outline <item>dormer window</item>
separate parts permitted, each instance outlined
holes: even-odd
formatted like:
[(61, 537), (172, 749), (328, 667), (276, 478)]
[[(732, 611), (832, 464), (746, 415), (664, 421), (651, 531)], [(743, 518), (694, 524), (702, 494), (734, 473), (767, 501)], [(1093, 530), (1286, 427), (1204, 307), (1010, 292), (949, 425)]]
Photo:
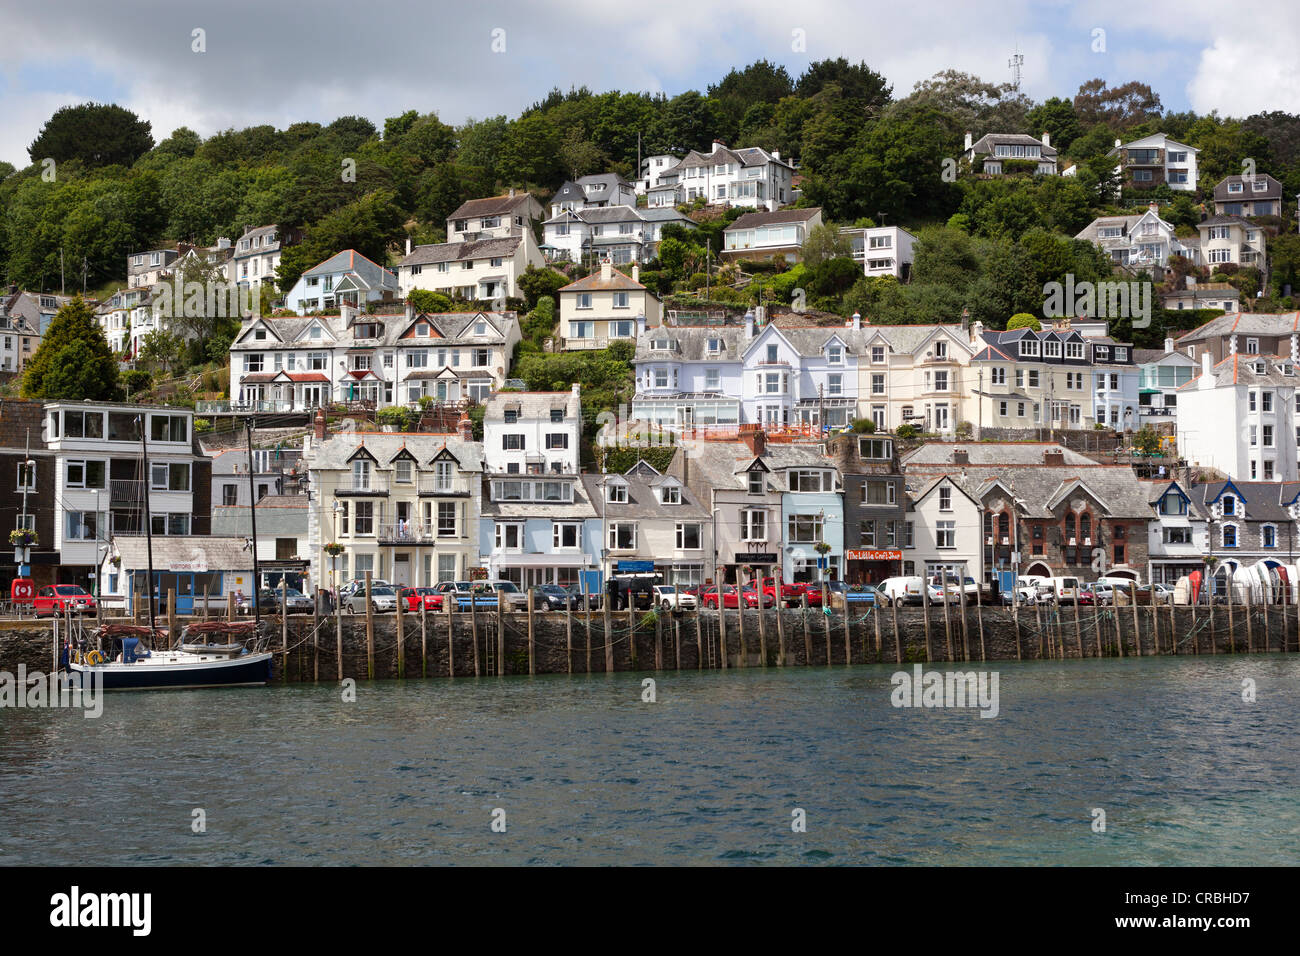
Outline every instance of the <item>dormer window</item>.
[(1231, 495), (1224, 495), (1221, 500), (1222, 512), (1225, 516), (1235, 516), (1237, 513), (1237, 504), (1235, 496)]
[(553, 423), (562, 423), (564, 415), (564, 410), (560, 408), (552, 408), (550, 411), (550, 421)]
[(610, 503), (627, 503), (628, 497), (627, 485), (622, 482), (607, 483), (606, 490), (606, 501)]
[(1267, 180), (1257, 180), (1252, 183), (1252, 190), (1255, 192), (1266, 192), (1268, 188)]
[(765, 477), (763, 472), (759, 471), (752, 471), (748, 473), (748, 492), (752, 495), (760, 495), (764, 493), (765, 489)]
[(1243, 184), (1240, 182), (1230, 182), (1228, 185), (1228, 192), (1232, 194), (1243, 193)]
[(827, 356), (829, 364), (835, 365), (839, 365), (843, 363), (843, 347), (836, 344), (829, 346)]
[(707, 348), (708, 352), (715, 354), (721, 351), (722, 343), (720, 339), (714, 338), (707, 339)]
[(1039, 343), (1037, 339), (1033, 338), (1028, 338), (1021, 341), (1019, 352), (1020, 356), (1025, 357), (1029, 356), (1036, 357), (1039, 355)]
[(681, 503), (680, 487), (676, 485), (665, 485), (662, 489), (661, 502), (666, 505), (676, 505)]
[(653, 350), (671, 350), (672, 346), (671, 340), (666, 338), (658, 338), (653, 341), (652, 346)]
[(424, 337), (429, 335), (429, 325), (426, 323), (420, 323), (416, 325), (415, 333), (417, 336)]
[(504, 423), (509, 424), (515, 424), (518, 420), (518, 411), (513, 409), (508, 409), (504, 411), (503, 416)]
[(479, 320), (474, 327), (474, 335), (479, 336), (483, 336), (487, 334), (487, 326), (485, 322)]
[(255, 340), (262, 341), (267, 339), (267, 331), (263, 328), (256, 328), (253, 335)]
[(1161, 515), (1174, 516), (1179, 516), (1187, 514), (1187, 501), (1180, 495), (1172, 491), (1167, 493), (1160, 499), (1158, 510)]
[(320, 326), (313, 326), (309, 333), (309, 337), (314, 340), (320, 340), (322, 337), (322, 330)]
[(943, 341), (936, 341), (934, 344), (934, 353), (936, 360), (946, 360), (948, 357), (947, 343)]

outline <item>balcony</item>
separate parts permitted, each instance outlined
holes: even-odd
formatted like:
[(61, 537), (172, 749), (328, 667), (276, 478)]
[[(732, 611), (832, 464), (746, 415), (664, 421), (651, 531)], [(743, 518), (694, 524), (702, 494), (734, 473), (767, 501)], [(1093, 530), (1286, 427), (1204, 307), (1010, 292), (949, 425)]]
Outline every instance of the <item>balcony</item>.
[[(418, 483), (418, 495), (425, 497), (469, 497), (472, 491), (469, 479), (456, 477), (449, 480), (432, 477), (422, 477)], [(400, 484), (396, 490), (401, 491)]]
[(295, 407), (295, 402), (284, 400), (262, 400), (242, 402), (222, 400), (220, 401), (197, 401), (195, 407), (195, 415), (221, 414), (273, 413), (304, 412), (315, 408), (314, 404), (300, 403)]
[(378, 530), (377, 540), (380, 545), (406, 545), (411, 546), (430, 545), (437, 541), (436, 527), (432, 525), (425, 525), (408, 521), (391, 524), (381, 525)]
[(140, 480), (113, 480), (109, 481), (110, 489), (110, 507), (129, 506), (142, 507), (144, 496), (144, 482)]
[(390, 492), (387, 478), (371, 477), (368, 481), (346, 480), (335, 489), (335, 495), (339, 497), (369, 497), (388, 496)]

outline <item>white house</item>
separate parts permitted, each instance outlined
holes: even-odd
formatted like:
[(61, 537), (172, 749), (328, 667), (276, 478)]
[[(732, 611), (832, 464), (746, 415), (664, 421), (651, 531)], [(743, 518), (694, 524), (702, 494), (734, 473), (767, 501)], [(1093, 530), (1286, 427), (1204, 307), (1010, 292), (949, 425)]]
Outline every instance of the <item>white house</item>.
[(972, 143), (972, 133), (966, 132), (964, 144), (964, 157), (974, 167), (978, 166), (976, 171), (991, 175), (1015, 172), (1019, 164), (1039, 175), (1056, 175), (1058, 171), (1057, 162), (1057, 150), (1051, 146), (1049, 133), (1044, 132), (1040, 140), (1026, 134), (1000, 133), (987, 134)]
[(1165, 133), (1158, 133), (1126, 143), (1116, 139), (1114, 148), (1106, 155), (1115, 157), (1118, 161), (1117, 170), (1122, 181), (1129, 185), (1140, 188), (1152, 188), (1166, 182), (1173, 191), (1195, 192), (1197, 184), (1197, 157), (1199, 150), (1171, 139)]
[(681, 157), (673, 154), (658, 154), (644, 157), (641, 161), (638, 179), (633, 183), (635, 194), (639, 196), (644, 195), (653, 187), (661, 185), (661, 181), (666, 173), (680, 162)]
[(395, 300), (399, 290), (397, 276), (356, 251), (349, 249), (338, 253), (303, 273), (286, 297), (286, 307), (300, 315), (324, 311), (331, 311), (344, 304), (357, 308)]
[(301, 233), (295, 230), (285, 232), (276, 224), (246, 228), (244, 233), (234, 244), (229, 266), (228, 279), (241, 285), (258, 286), (267, 281), (277, 282), (277, 272), (284, 248), (301, 239)]
[(1216, 215), (1198, 222), (1197, 227), (1200, 237), (1200, 262), (1213, 270), (1215, 265), (1232, 263), (1245, 267), (1265, 268), (1266, 262), (1266, 243), (1263, 230), (1249, 220), (1239, 215)]
[(853, 258), (863, 266), (864, 275), (871, 277), (891, 276), (904, 282), (909, 278), (914, 258), (913, 247), (917, 239), (914, 235), (898, 226), (882, 226), (869, 228), (840, 228), (840, 234), (848, 237), (851, 241)]
[(1152, 202), (1144, 213), (1134, 215), (1102, 217), (1094, 220), (1074, 237), (1096, 244), (1116, 265), (1150, 269), (1165, 269), (1170, 255), (1181, 255), (1196, 263), (1200, 255), (1198, 242), (1177, 238), (1173, 224), (1160, 218), (1158, 205)]
[(517, 281), (530, 265), (538, 269), (546, 265), (530, 228), (517, 229), (511, 236), (417, 246), (398, 263), (398, 286), (401, 297), (406, 297), (415, 289), (429, 290), (472, 301), (488, 302), (521, 295)]
[(466, 242), (519, 235), (525, 229), (531, 229), (531, 223), (543, 219), (543, 210), (540, 204), (529, 192), (517, 192), (512, 188), (507, 195), (466, 201), (446, 218), (446, 235), (449, 242)]
[(781, 158), (779, 151), (768, 151), (758, 147), (731, 149), (715, 140), (709, 153), (702, 153), (692, 150), (676, 165), (663, 174), (663, 181), (673, 199), (672, 203), (661, 199), (656, 203), (654, 188), (648, 191), (652, 205), (664, 205), (704, 198), (708, 204), (732, 207), (753, 207), (771, 212), (794, 200), (793, 167)]
[(818, 206), (766, 212), (745, 213), (724, 229), (724, 256), (731, 259), (739, 258), (780, 257), (792, 263), (801, 257), (803, 244), (809, 232), (822, 224), (822, 211)]
[(497, 392), (487, 399), (484, 414), (484, 468), (491, 473), (532, 474), (578, 474), (579, 468), (582, 422), (579, 382), (574, 384), (569, 392)]
[(690, 229), (696, 228), (696, 223), (673, 208), (640, 209), (625, 205), (615, 205), (602, 208), (562, 209), (544, 223), (542, 252), (549, 261), (564, 260), (578, 262), (593, 256), (608, 258), (616, 264), (645, 261), (656, 257), (663, 227), (672, 222)]
[(1293, 481), (1297, 479), (1297, 386), (1300, 381), (1294, 356), (1233, 353), (1215, 365), (1209, 351), (1202, 352), (1200, 374), (1177, 391), (1177, 442), (1182, 456), (1194, 465), (1214, 468), (1232, 478), (1245, 481)]

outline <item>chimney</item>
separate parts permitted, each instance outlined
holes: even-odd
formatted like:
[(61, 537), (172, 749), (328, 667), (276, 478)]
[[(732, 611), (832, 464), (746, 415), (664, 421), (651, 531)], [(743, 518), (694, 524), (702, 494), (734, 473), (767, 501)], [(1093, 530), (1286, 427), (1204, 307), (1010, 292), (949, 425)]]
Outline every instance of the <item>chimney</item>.
[(862, 326), (862, 316), (856, 309), (852, 316), (852, 326), (853, 330), (861, 330)]
[(574, 398), (580, 399), (580, 394), (581, 386), (579, 382), (574, 382), (571, 389), (571, 393)]
[(612, 280), (613, 269), (612, 262), (608, 259), (603, 259), (601, 262), (601, 267), (600, 276), (602, 282), (608, 282)]
[(646, 332), (647, 328), (647, 320), (644, 311), (641, 311), (636, 318), (636, 323), (637, 335), (640, 336)]
[(631, 277), (634, 282), (639, 282), (639, 264), (635, 262), (633, 264)]
[(752, 308), (746, 312), (744, 317), (745, 325), (745, 338), (748, 340), (753, 338), (755, 333), (755, 314)]
[(1168, 354), (1174, 352), (1174, 341), (1172, 337), (1166, 337), (1164, 341), (1164, 351)]
[(984, 329), (982, 322), (978, 320), (972, 324), (971, 331), (971, 343), (974, 344), (983, 338), (982, 336)]
[(963, 331), (969, 330), (970, 317), (968, 308), (963, 308), (960, 319), (960, 326)]
[(413, 320), (415, 316), (415, 312), (413, 304), (408, 300), (407, 300), (404, 307), (404, 312), (406, 321), (409, 322)]
[(725, 148), (725, 144), (715, 138), (712, 142), (711, 154), (716, 151), (720, 148)]
[(1115, 148), (1120, 148), (1122, 145), (1122, 139), (1116, 138), (1114, 142)]
[(958, 465), (965, 466), (969, 464), (969, 455), (968, 450), (964, 447), (959, 447), (954, 449), (953, 456), (953, 464)]
[(1063, 449), (1059, 446), (1050, 446), (1044, 450), (1044, 465), (1048, 467), (1063, 467), (1065, 464)]
[(766, 454), (766, 437), (761, 424), (757, 423), (739, 425), (739, 436), (754, 457), (760, 457)]
[(510, 199), (516, 198), (516, 190), (514, 187), (510, 187), (508, 195)]
[(1159, 203), (1153, 200), (1148, 205), (1149, 211), (1158, 214), (1159, 210)]
[(1195, 291), (1197, 284), (1197, 278), (1190, 274), (1186, 276), (1186, 288), (1190, 291)]
[(1202, 353), (1201, 374), (1198, 388), (1208, 388), (1212, 387), (1212, 358), (1210, 350), (1208, 348)]
[(781, 155), (779, 150), (772, 150), (771, 155), (774, 159), (779, 160), (781, 159)]
[(315, 438), (318, 442), (324, 440), (326, 436), (327, 426), (327, 422), (322, 408), (318, 407), (316, 415), (313, 422), (313, 433)]
[(473, 440), (473, 425), (471, 420), (468, 415), (463, 413), (457, 424), (457, 430), (461, 440), (468, 442)]
[(964, 151), (969, 152), (973, 146), (971, 131), (966, 131), (964, 139)]
[(405, 243), (405, 253), (408, 257), (412, 251), (412, 239), (408, 236)]
[(1051, 144), (1050, 139), (1050, 134), (1047, 130), (1042, 133), (1041, 141), (1043, 146), (1050, 148)]
[(351, 320), (353, 311), (352, 307), (348, 304), (340, 303), (339, 308), (339, 312), (342, 326), (346, 328)]

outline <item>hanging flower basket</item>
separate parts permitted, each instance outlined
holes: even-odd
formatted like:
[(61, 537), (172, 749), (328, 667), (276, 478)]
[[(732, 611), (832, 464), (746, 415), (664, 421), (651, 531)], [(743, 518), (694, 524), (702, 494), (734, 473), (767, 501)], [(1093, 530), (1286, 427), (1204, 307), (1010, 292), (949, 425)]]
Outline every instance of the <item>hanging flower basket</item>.
[(827, 555), (832, 549), (831, 545), (826, 542), (818, 542), (814, 547), (817, 553), (821, 555)]
[(38, 537), (36, 532), (31, 529), (20, 529), (11, 530), (9, 537), (11, 545), (18, 547), (33, 547), (38, 545)]
[(344, 553), (345, 547), (337, 542), (331, 542), (325, 546), (324, 550), (330, 557), (336, 557)]
[(1214, 556), (1210, 555), (1204, 555), (1202, 559), (1204, 563), (1208, 566), (1216, 564), (1218, 559)]

